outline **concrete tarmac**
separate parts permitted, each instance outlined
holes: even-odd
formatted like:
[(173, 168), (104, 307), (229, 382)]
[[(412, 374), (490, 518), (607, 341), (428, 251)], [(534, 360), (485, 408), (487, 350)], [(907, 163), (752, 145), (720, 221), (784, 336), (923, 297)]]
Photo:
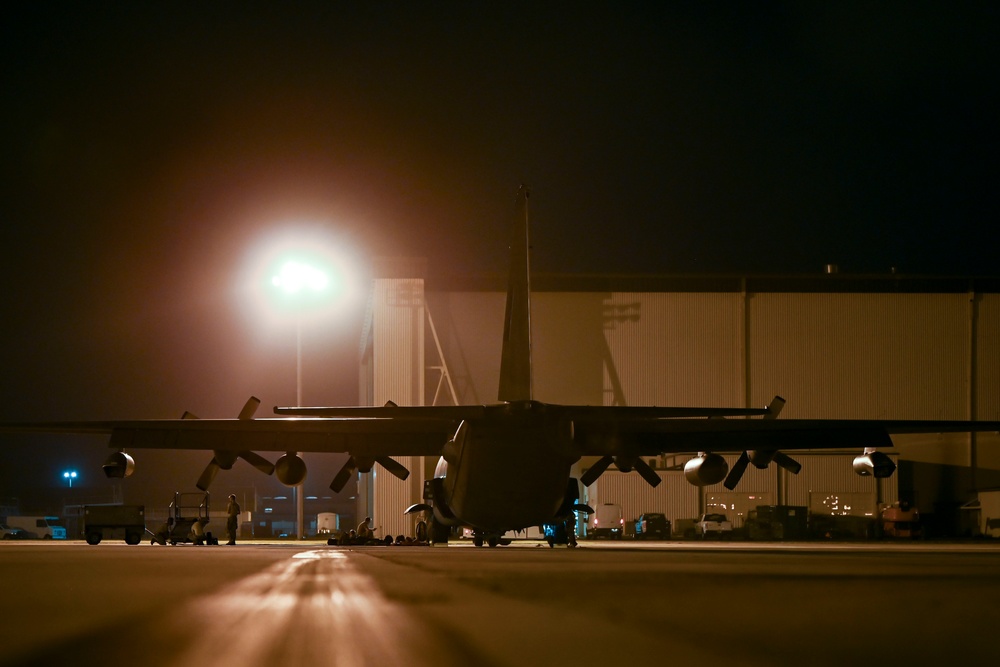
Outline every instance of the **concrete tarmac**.
[(323, 543), (243, 543), (234, 547), (154, 546), (104, 542), (96, 546), (73, 542), (0, 542), (0, 665), (238, 665), (245, 667), (284, 665), (692, 665), (863, 665), (995, 662), (1000, 646), (1000, 545), (987, 542), (966, 545), (902, 544), (585, 543), (575, 550), (532, 542), (491, 549), (462, 544), (447, 547), (328, 547)]

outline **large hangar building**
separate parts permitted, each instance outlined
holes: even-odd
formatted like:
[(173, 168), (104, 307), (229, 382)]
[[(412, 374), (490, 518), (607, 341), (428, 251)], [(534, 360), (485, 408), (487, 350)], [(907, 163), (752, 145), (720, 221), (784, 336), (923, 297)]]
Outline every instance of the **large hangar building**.
[[(534, 399), (555, 403), (595, 405), (764, 406), (777, 394), (788, 400), (781, 418), (1000, 420), (1000, 279), (853, 275), (831, 272), (796, 276), (533, 276), (531, 317)], [(807, 505), (811, 511), (868, 515), (900, 498), (914, 503), (948, 535), (963, 531), (961, 506), (1000, 477), (1000, 435), (979, 433), (895, 436), (898, 473), (885, 480), (855, 476), (850, 462), (862, 450), (796, 454), (804, 469), (795, 477), (774, 465), (762, 472), (751, 468), (734, 492), (717, 485), (701, 488), (690, 486), (676, 469), (688, 457), (667, 455), (651, 463), (665, 481), (653, 490), (637, 474), (608, 472), (582, 493), (591, 504), (613, 498), (625, 505), (626, 518), (643, 511), (661, 511), (673, 520), (691, 517), (708, 507), (723, 506), (739, 519), (756, 504)], [(496, 402), (506, 289), (505, 278), (427, 279), (421, 260), (381, 259), (377, 264), (361, 346), (361, 398), (368, 405), (484, 404)], [(402, 516), (404, 507), (420, 501), (424, 479), (431, 478), (436, 461), (401, 460), (412, 472), (405, 482), (375, 471), (360, 478), (358, 516), (371, 515), (384, 534), (411, 533), (413, 518)], [(580, 460), (577, 476), (594, 461)]]

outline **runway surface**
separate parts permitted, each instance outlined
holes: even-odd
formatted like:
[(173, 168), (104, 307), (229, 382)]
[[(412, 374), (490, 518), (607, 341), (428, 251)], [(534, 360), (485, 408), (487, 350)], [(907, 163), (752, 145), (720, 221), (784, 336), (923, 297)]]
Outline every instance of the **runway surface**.
[(661, 665), (665, 663), (717, 665), (873, 665), (983, 660), (993, 663), (1000, 650), (1000, 545), (988, 543), (965, 545), (897, 544), (587, 543), (575, 550), (530, 543), (492, 549), (467, 546), (336, 548), (313, 542), (209, 547), (67, 543), (5, 542), (1, 543), (0, 664), (5, 665), (299, 665)]

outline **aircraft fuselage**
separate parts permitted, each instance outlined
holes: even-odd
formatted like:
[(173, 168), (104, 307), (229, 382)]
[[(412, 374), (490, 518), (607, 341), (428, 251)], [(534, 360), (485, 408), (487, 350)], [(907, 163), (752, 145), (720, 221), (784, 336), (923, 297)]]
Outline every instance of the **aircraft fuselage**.
[(444, 501), (458, 522), (476, 529), (492, 531), (515, 530), (556, 520), (566, 498), (571, 466), (580, 456), (575, 455), (569, 429), (541, 403), (525, 401), (487, 408), (484, 418), (468, 420), (466, 438), (448, 454), (448, 472), (443, 481)]

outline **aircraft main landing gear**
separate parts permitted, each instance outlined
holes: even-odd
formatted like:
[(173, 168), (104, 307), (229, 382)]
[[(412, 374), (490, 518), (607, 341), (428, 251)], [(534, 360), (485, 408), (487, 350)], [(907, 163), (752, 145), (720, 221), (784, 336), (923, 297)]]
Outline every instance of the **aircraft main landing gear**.
[(479, 531), (474, 531), (473, 536), (473, 544), (477, 547), (482, 547), (486, 543), (490, 548), (498, 546), (501, 542), (501, 538), (499, 534), (495, 533), (487, 533)]

